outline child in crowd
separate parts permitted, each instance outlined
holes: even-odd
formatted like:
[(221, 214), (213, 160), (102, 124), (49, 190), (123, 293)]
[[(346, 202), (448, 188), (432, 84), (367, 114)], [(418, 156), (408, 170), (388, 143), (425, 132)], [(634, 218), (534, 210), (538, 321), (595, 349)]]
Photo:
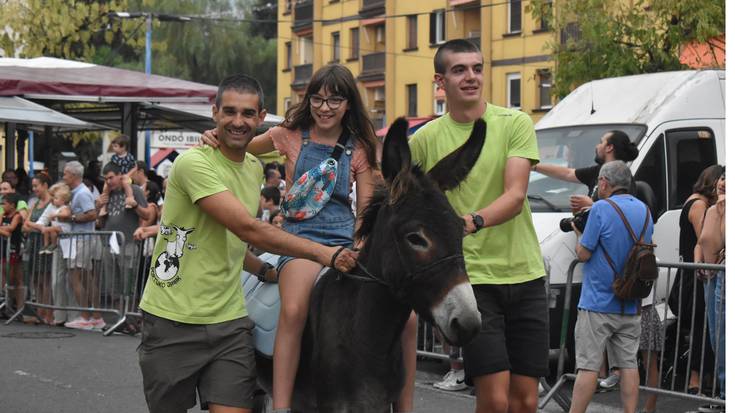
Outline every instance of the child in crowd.
[[(130, 138), (125, 135), (120, 135), (112, 141), (110, 148), (113, 153), (110, 162), (119, 166), (121, 170), (121, 173), (125, 175), (121, 182), (125, 193), (125, 208), (134, 208), (137, 204), (133, 195), (131, 174), (136, 171), (136, 161), (134, 156), (128, 152), (130, 145)], [(102, 195), (109, 195), (110, 191), (106, 181), (105, 183)], [(103, 216), (107, 214), (107, 209), (105, 204), (100, 210), (99, 216)]]
[[(57, 239), (60, 233), (66, 233), (71, 232), (71, 226), (70, 219), (72, 214), (70, 206), (71, 198), (71, 190), (65, 183), (58, 183), (51, 186), (49, 192), (52, 198), (52, 202), (47, 206), (37, 223), (43, 227), (42, 231), (43, 237), (43, 247), (38, 254), (52, 254), (57, 245)], [(59, 218), (65, 219), (63, 222)]]
[(270, 187), (266, 186), (261, 190), (260, 199), (261, 220), (265, 222), (270, 222), (273, 215), (278, 212), (280, 208), (281, 194), (277, 187)]
[[(23, 284), (22, 263), (21, 259), (22, 227), (23, 218), (17, 210), (17, 205), (20, 200), (20, 196), (14, 192), (3, 195), (2, 204), (3, 211), (2, 222), (0, 225), (0, 237), (2, 237), (0, 244), (0, 256), (2, 256), (2, 266), (9, 269), (10, 283), (8, 287), (8, 296), (15, 298), (16, 309), (23, 308), (26, 292)], [(3, 277), (3, 285), (5, 285), (5, 271), (2, 271)], [(10, 293), (13, 289), (15, 292), (15, 297)], [(9, 241), (10, 249), (6, 248)]]
[[(0, 196), (4, 197), (10, 193), (17, 194), (15, 187), (12, 182), (8, 181), (2, 181), (0, 184)], [(20, 213), (24, 221), (28, 217), (29, 211), (27, 203), (26, 203), (19, 194), (16, 210), (19, 214)], [(4, 214), (2, 209), (0, 206), (0, 214)]]
[(282, 228), (285, 220), (284, 216), (279, 212), (281, 211), (277, 211), (269, 218), (269, 222), (273, 225), (279, 228)]

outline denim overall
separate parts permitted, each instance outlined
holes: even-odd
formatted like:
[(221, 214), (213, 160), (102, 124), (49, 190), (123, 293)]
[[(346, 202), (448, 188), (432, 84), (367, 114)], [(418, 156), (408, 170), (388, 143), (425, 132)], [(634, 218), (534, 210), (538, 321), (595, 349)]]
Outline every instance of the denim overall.
[[(349, 195), (351, 188), (349, 179), (351, 160), (354, 149), (351, 137), (347, 142), (338, 163), (336, 184), (330, 200), (316, 215), (309, 219), (299, 221), (288, 219), (283, 223), (283, 229), (292, 234), (329, 246), (351, 246), (353, 242), (353, 236), (355, 220), (352, 210)], [(302, 175), (310, 169), (317, 166), (331, 155), (334, 149), (332, 146), (317, 143), (310, 141), (308, 130), (302, 130), (302, 147), (295, 165), (293, 180), (297, 180)], [(287, 262), (293, 259), (293, 257), (281, 256), (278, 261), (279, 270)]]

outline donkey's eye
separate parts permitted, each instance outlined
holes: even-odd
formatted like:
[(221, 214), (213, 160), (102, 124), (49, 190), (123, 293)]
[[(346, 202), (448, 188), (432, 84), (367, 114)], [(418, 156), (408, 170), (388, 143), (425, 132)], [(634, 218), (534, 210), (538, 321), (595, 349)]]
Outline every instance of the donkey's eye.
[(424, 250), (428, 249), (429, 243), (426, 239), (421, 233), (417, 232), (412, 232), (405, 236), (406, 241), (414, 248)]

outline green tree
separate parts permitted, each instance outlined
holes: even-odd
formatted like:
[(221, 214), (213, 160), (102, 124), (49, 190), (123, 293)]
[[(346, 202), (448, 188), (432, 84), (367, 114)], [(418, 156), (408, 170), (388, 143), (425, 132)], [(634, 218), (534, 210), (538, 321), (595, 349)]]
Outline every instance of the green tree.
[(153, 39), (152, 73), (175, 77), (215, 85), (225, 76), (236, 73), (244, 73), (256, 77), (262, 84), (265, 94), (265, 106), (271, 111), (275, 110), (276, 90), (276, 39), (264, 39), (251, 24), (253, 0), (143, 0), (140, 11), (154, 12), (182, 16), (193, 16), (190, 22), (158, 21), (154, 22)]
[(0, 46), (8, 56), (30, 57), (46, 56), (89, 61), (101, 47), (116, 50), (117, 54), (130, 58), (136, 56), (136, 50), (144, 45), (145, 28), (140, 29), (135, 21), (116, 20), (108, 17), (108, 12), (127, 8), (128, 0), (0, 0), (0, 28), (5, 28), (0, 34)]
[(548, 0), (532, 0), (528, 7), (535, 17), (545, 19), (558, 35), (548, 46), (557, 64), (554, 91), (557, 96), (563, 97), (575, 87), (587, 81), (608, 77), (686, 69), (679, 59), (681, 47), (694, 42), (708, 44), (711, 49), (722, 48), (722, 44), (712, 40), (725, 33), (725, 0), (636, 0), (632, 1), (588, 0), (560, 0), (552, 3)]
[[(145, 17), (130, 19), (111, 18), (108, 13), (113, 11), (142, 12), (193, 17), (189, 23), (154, 19), (153, 36), (152, 73), (215, 85), (225, 76), (235, 73), (247, 73), (259, 79), (264, 89), (266, 109), (274, 111), (276, 94), (276, 41), (262, 36), (264, 25), (276, 26), (276, 22), (259, 22), (258, 26), (251, 24), (253, 19), (266, 19), (263, 14), (276, 9), (263, 7), (263, 0), (0, 0), (0, 33), (0, 46), (8, 56), (32, 57), (46, 56), (85, 61), (103, 65), (144, 71)], [(253, 17), (254, 4), (258, 4), (262, 7), (255, 10), (260, 15)]]

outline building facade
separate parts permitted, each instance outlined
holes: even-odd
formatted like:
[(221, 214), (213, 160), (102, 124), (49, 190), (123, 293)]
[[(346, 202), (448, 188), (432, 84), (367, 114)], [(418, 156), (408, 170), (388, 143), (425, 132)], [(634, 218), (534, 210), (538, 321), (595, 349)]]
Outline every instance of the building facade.
[(380, 129), (398, 116), (421, 117), (443, 114), (446, 110), (443, 91), (436, 88), (433, 82), (433, 57), (438, 46), (448, 39), (467, 38), (480, 46), (485, 62), (483, 96), (493, 104), (521, 109), (537, 120), (553, 105), (551, 93), (553, 62), (545, 45), (553, 36), (544, 23), (525, 10), (526, 2), (515, 0), (500, 2), (496, 0), (424, 0), (417, 2), (390, 0), (279, 0), (278, 47), (278, 114), (283, 115), (288, 107), (302, 100), (310, 77), (319, 68), (330, 63), (340, 63), (349, 68), (357, 79), (359, 88), (375, 126)]

